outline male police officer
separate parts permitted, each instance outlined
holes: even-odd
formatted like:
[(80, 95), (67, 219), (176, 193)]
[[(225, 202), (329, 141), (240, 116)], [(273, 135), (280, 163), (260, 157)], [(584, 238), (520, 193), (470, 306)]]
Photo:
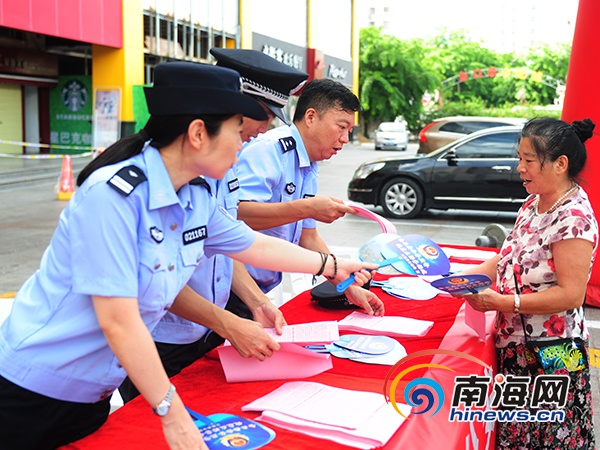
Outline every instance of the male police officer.
[[(275, 236), (309, 249), (329, 254), (328, 248), (317, 232), (316, 221), (329, 223), (354, 211), (340, 200), (330, 197), (317, 196), (318, 162), (332, 158), (349, 140), (349, 136), (355, 124), (354, 116), (360, 105), (355, 95), (339, 82), (327, 79), (312, 80), (304, 87), (297, 104), (292, 125), (275, 128), (259, 136), (244, 147), (237, 165), (240, 187), (238, 217), (253, 228), (269, 235)], [(355, 285), (346, 290), (348, 300), (361, 307), (369, 314), (384, 315), (383, 303), (376, 295)], [(282, 273), (249, 267), (248, 271), (263, 291), (268, 293), (282, 281)], [(235, 304), (243, 308), (233, 292), (227, 308), (235, 312)]]

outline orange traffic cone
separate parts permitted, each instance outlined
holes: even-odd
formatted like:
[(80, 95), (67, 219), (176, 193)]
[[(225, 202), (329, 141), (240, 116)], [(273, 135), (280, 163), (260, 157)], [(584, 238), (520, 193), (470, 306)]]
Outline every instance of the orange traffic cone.
[(58, 200), (69, 200), (75, 191), (71, 157), (69, 155), (65, 155), (63, 159), (61, 174), (59, 182), (59, 186), (57, 196)]

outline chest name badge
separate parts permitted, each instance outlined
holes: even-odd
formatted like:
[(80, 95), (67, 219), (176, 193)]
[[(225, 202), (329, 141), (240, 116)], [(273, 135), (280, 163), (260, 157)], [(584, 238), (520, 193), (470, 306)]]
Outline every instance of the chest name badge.
[(291, 136), (279, 139), (280, 144), (282, 145), (283, 151), (284, 153), (296, 149), (296, 143), (295, 139)]
[(296, 190), (296, 187), (293, 182), (291, 182), (287, 184), (286, 183), (285, 190), (289, 195), (293, 194)]
[(312, 198), (316, 196), (313, 194), (309, 194), (305, 193), (303, 197), (304, 198)]
[(155, 242), (160, 243), (163, 241), (164, 237), (163, 231), (162, 231), (158, 228), (154, 226), (150, 228), (150, 234), (152, 238)]
[(238, 189), (239, 189), (239, 180), (236, 178), (228, 182), (228, 187), (230, 192), (232, 192)]
[(182, 236), (184, 245), (192, 244), (192, 243), (200, 241), (207, 238), (207, 230), (206, 226), (202, 226), (190, 230), (184, 231)]

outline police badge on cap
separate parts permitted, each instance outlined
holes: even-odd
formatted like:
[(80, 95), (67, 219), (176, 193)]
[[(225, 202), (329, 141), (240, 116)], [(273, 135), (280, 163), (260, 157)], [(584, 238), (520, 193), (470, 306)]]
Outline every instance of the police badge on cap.
[(242, 92), (252, 96), (264, 104), (280, 119), (288, 125), (289, 122), (283, 110), (289, 100), (289, 96), (299, 91), (307, 79), (308, 75), (276, 60), (260, 51), (239, 49), (211, 48), (210, 53), (217, 59), (217, 65), (230, 68), (235, 70), (242, 76)]

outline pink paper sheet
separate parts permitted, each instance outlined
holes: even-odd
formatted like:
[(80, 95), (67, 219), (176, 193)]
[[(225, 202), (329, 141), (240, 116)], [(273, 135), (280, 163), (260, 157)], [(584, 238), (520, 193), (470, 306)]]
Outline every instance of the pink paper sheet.
[(383, 217), (361, 206), (348, 203), (344, 203), (348, 206), (352, 208), (356, 211), (356, 215), (377, 222), (380, 226), (383, 232), (388, 233), (397, 234), (397, 229), (390, 221)]
[(332, 368), (333, 366), (330, 354), (314, 352), (294, 343), (281, 343), (281, 349), (262, 362), (254, 358), (243, 358), (232, 345), (225, 345), (218, 348), (219, 357), (228, 383), (239, 382), (272, 380), (287, 379), (297, 379), (309, 377), (323, 372)]

